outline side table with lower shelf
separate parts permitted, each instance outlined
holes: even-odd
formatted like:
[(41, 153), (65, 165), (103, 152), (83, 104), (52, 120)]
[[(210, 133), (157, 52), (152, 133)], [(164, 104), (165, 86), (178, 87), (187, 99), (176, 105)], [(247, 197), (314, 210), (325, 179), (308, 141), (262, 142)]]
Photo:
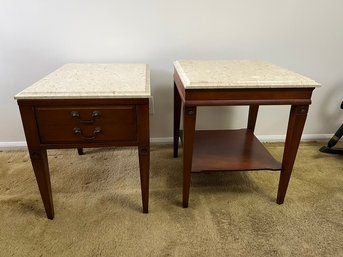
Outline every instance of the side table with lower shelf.
[(54, 211), (47, 154), (47, 149), (77, 148), (79, 153), (83, 155), (83, 148), (94, 147), (125, 146), (138, 146), (143, 212), (148, 213), (149, 189), (149, 167), (150, 151), (149, 128), (149, 112), (150, 82), (148, 65), (142, 64), (67, 64), (24, 90), (15, 96), (19, 106), (30, 157), (47, 216), (50, 220), (54, 218)]
[[(270, 170), (281, 170), (276, 203), (283, 204), (291, 175), (312, 95), (314, 88), (320, 86), (317, 82), (298, 74), (266, 62), (254, 61), (201, 61), (183, 60), (174, 62), (174, 157), (178, 157), (178, 149), (179, 137), (183, 136), (183, 207), (188, 207), (191, 178), (191, 172)], [(255, 136), (254, 132), (258, 111), (260, 105), (291, 105), (282, 164), (276, 161)], [(197, 106), (232, 106), (234, 105), (248, 105), (249, 109), (247, 129), (211, 131), (196, 130)], [(180, 127), (181, 109), (183, 105), (183, 130), (181, 135)]]

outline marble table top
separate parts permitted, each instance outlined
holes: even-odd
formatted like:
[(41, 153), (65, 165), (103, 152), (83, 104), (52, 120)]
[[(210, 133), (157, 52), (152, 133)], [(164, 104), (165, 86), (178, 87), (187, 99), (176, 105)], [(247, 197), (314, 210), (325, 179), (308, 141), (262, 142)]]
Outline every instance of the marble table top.
[(22, 91), (15, 96), (15, 99), (75, 99), (114, 98), (146, 98), (150, 97), (150, 74), (148, 65), (144, 64), (76, 64), (72, 63), (63, 66)]
[(174, 66), (183, 84), (186, 89), (198, 89), (231, 88), (292, 88), (315, 87), (319, 87), (320, 84), (309, 78), (267, 62), (259, 61), (255, 61), (239, 60), (235, 61), (217, 60), (213, 60), (209, 61), (205, 60), (180, 60), (174, 62)]

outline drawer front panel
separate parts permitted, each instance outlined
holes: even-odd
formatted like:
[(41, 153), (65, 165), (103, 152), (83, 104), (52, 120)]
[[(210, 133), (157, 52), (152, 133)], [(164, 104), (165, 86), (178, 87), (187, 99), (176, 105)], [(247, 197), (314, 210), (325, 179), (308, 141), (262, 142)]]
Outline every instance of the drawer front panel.
[(136, 110), (135, 106), (124, 106), (97, 106), (56, 108), (46, 107), (47, 108), (41, 107), (36, 108), (36, 114), (40, 136), (41, 143), (70, 143), (116, 141), (137, 141), (137, 124)]

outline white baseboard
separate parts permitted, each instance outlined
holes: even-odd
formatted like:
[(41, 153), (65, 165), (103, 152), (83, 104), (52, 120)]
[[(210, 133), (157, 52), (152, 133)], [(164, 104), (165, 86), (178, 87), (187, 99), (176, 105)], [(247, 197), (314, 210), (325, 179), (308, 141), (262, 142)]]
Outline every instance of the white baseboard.
[(172, 144), (173, 142), (173, 137), (161, 137), (159, 138), (151, 138), (150, 140), (151, 144)]
[[(301, 140), (302, 142), (315, 141), (327, 141), (334, 135), (330, 134), (303, 134)], [(257, 138), (262, 142), (284, 142), (286, 137), (286, 135), (256, 135)], [(173, 138), (171, 137), (165, 137), (163, 138), (151, 138), (151, 140), (150, 140), (152, 144), (160, 144), (173, 143)]]
[[(302, 142), (315, 141), (328, 141), (332, 136), (332, 134), (303, 134), (301, 140)], [(286, 135), (256, 135), (257, 138), (262, 142), (284, 142), (286, 137)]]
[(25, 149), (27, 148), (27, 144), (26, 141), (17, 141), (15, 142), (0, 142), (0, 149), (3, 150), (20, 149)]
[[(0, 142), (0, 149), (3, 150), (19, 149), (23, 149), (27, 148), (27, 146), (26, 141), (17, 141), (15, 142)], [(301, 141), (305, 142), (308, 141), (328, 141), (332, 136), (332, 134), (303, 134), (302, 137)], [(284, 142), (285, 140), (285, 135), (257, 135), (257, 138), (262, 142)], [(150, 140), (152, 144), (172, 144), (173, 142), (173, 138), (171, 137), (160, 137), (158, 138), (151, 138), (151, 140)]]

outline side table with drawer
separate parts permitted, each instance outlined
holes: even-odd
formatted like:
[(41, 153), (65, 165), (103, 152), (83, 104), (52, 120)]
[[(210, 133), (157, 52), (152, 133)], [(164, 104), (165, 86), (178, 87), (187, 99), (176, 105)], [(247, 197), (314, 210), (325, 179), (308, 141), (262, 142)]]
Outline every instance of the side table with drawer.
[(149, 164), (150, 154), (149, 121), (150, 78), (148, 66), (144, 64), (67, 64), (24, 90), (15, 96), (19, 106), (30, 157), (47, 216), (51, 220), (54, 216), (54, 211), (47, 155), (46, 149), (78, 148), (79, 155), (83, 153), (83, 148), (94, 147), (125, 146), (138, 146), (143, 212), (148, 213), (149, 189)]

